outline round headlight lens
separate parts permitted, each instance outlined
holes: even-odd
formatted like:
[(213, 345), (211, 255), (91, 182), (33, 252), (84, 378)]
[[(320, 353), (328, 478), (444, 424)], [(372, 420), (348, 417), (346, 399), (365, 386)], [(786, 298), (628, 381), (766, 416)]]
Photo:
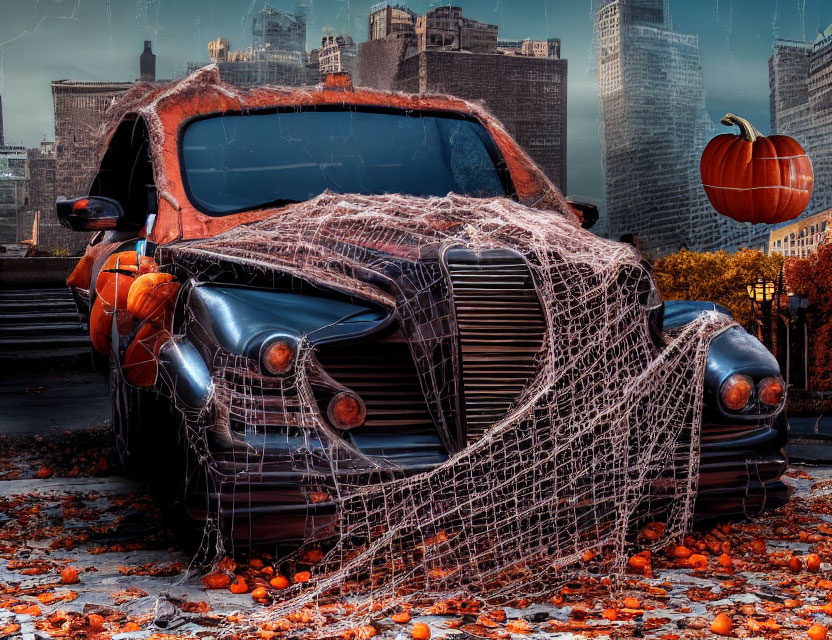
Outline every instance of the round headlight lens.
[(328, 408), (328, 417), (332, 425), (339, 429), (349, 429), (357, 427), (364, 423), (366, 416), (366, 407), (360, 397), (354, 393), (348, 391), (344, 391), (334, 396), (330, 402)]
[(292, 368), (294, 361), (296, 351), (295, 346), (291, 341), (283, 338), (277, 338), (266, 343), (261, 350), (261, 363), (264, 370), (273, 375), (282, 375), (288, 373)]
[(762, 380), (758, 386), (758, 394), (761, 403), (770, 406), (777, 406), (781, 404), (785, 395), (785, 386), (782, 379), (774, 377), (769, 377)]
[(743, 409), (749, 404), (754, 386), (750, 377), (742, 374), (735, 374), (730, 377), (723, 383), (720, 394), (723, 405), (730, 410), (738, 411)]

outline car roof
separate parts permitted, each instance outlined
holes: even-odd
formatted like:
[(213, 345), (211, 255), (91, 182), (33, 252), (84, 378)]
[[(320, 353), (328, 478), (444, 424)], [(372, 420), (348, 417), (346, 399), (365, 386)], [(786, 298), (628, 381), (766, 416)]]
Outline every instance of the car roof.
[(558, 210), (568, 215), (574, 215), (562, 195), (499, 122), (480, 104), (444, 95), (417, 95), (351, 87), (342, 75), (314, 87), (255, 86), (242, 88), (222, 83), (217, 65), (209, 65), (180, 80), (165, 84), (137, 83), (108, 109), (106, 121), (101, 131), (99, 150), (102, 158), (117, 127), (125, 120), (142, 118), (147, 126), (154, 165), (155, 180), (160, 197), (160, 210), (153, 238), (157, 242), (208, 237), (243, 223), (263, 218), (275, 212), (266, 210), (216, 217), (199, 213), (189, 201), (183, 185), (179, 165), (178, 145), (181, 128), (193, 118), (213, 114), (285, 107), (311, 107), (328, 105), (388, 107), (409, 110), (450, 112), (478, 119), (488, 130), (505, 157), (519, 201), (541, 208)]

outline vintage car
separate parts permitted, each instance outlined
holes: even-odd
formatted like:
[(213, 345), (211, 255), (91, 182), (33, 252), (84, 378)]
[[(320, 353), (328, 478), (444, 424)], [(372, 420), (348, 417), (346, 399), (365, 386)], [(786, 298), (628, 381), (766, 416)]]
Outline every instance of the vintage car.
[[(374, 239), (372, 247), (347, 242), (336, 250), (351, 256), (358, 250), (388, 255), (399, 272), (421, 268), (420, 261), (432, 260), (456, 322), (435, 349), (464, 346), (459, 364), (441, 370), (450, 381), (444, 418), (425, 398), (425, 386), (403, 333), (414, 330), (401, 315), (362, 296), (348, 295), (316, 274), (291, 268), (245, 269), (245, 254), (225, 262), (235, 248), (218, 240), (213, 251), (181, 251), (257, 222), (322, 193), (401, 194), (425, 198), (455, 193), (477, 198), (505, 198), (542, 211), (540, 221), (567, 215), (560, 194), (502, 127), (479, 106), (449, 97), (414, 96), (355, 89), (340, 75), (315, 88), (232, 90), (208, 67), (173, 87), (138, 86), (114, 107), (101, 163), (88, 194), (56, 202), (60, 222), (76, 231), (96, 231), (81, 262), (68, 280), (99, 352), (110, 357), (114, 428), (121, 458), (140, 467), (173, 495), (184, 514), (198, 526), (213, 517), (225, 535), (237, 540), (277, 541), (304, 538), (311, 517), (324, 521), (331, 508), (328, 492), (308, 480), (323, 443), (311, 443), (285, 415), (287, 405), (331, 424), (367, 459), (380, 458), (412, 475), (441, 465), (509, 411), (535, 373), (535, 355), (541, 349), (544, 315), (524, 256), (506, 249), (475, 252), (459, 247), (416, 253)], [(789, 491), (779, 479), (785, 470), (785, 386), (776, 361), (756, 339), (736, 325), (712, 340), (705, 374), (697, 516), (749, 516), (786, 501)], [(708, 302), (661, 302), (646, 268), (644, 282), (654, 303), (643, 312), (658, 345), (707, 310), (728, 313)], [(131, 280), (150, 275), (159, 306), (141, 316)], [(298, 392), (288, 372), (314, 363), (313, 398)], [(348, 277), (380, 292), (379, 276), (356, 270)], [(593, 206), (573, 203), (588, 227), (598, 216)], [(313, 360), (300, 361), (297, 351), (302, 336)], [(300, 243), (316, 241), (314, 226)], [(176, 444), (189, 440), (187, 453)]]

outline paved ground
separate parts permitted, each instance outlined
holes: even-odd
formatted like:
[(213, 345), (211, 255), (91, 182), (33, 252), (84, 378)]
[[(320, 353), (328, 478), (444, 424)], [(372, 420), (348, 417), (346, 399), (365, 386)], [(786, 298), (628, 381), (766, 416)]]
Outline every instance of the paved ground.
[(787, 450), (790, 459), (800, 462), (811, 464), (832, 464), (832, 416), (802, 416), (789, 418), (790, 433), (790, 440)]
[[(138, 479), (120, 476), (107, 426), (109, 404), (102, 375), (59, 370), (45, 375), (0, 374), (0, 619), (0, 638), (128, 638), (296, 637), (314, 625), (332, 622), (332, 615), (313, 605), (305, 615), (254, 622), (251, 613), (268, 611), (248, 593), (232, 594), (227, 588), (208, 590), (201, 582), (204, 572), (190, 566)], [(648, 572), (632, 571), (617, 593), (610, 592), (591, 571), (584, 580), (554, 593), (543, 603), (506, 603), (503, 614), (462, 602), (428, 603), (411, 611), (414, 619), (429, 623), (435, 638), (506, 638), (513, 629), (515, 639), (530, 634), (561, 639), (585, 637), (714, 638), (709, 626), (720, 612), (730, 617), (733, 637), (806, 638), (811, 624), (832, 624), (832, 466), (793, 467), (787, 480), (797, 488), (790, 505), (756, 521), (694, 532), (683, 545), (704, 557), (704, 565), (696, 571), (674, 545), (652, 555)], [(244, 576), (250, 586), (265, 584), (272, 599), (281, 595), (266, 584), (274, 563), (263, 553), (264, 565), (225, 563), (224, 570)], [(373, 631), (387, 638), (408, 637), (412, 623), (396, 624), (389, 617), (373, 620)], [(807, 571), (808, 553), (819, 555), (819, 572)], [(800, 421), (798, 436), (814, 437), (813, 425)], [(327, 636), (325, 627), (315, 627), (317, 636)], [(367, 630), (344, 639), (368, 637)], [(75, 581), (67, 568), (79, 570)], [(828, 429), (823, 421), (817, 433)]]
[(18, 373), (10, 374), (15, 368), (15, 364), (6, 362), (2, 368), (9, 373), (0, 376), (0, 432), (6, 435), (36, 435), (47, 436), (55, 430), (71, 430), (84, 429), (103, 424), (110, 419), (110, 399), (105, 375), (97, 372), (59, 369), (48, 372)]

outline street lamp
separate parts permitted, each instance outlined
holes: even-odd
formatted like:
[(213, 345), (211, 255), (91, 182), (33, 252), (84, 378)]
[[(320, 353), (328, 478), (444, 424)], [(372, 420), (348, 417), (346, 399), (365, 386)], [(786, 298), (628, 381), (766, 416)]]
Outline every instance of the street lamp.
[(747, 285), (747, 292), (749, 297), (755, 302), (760, 303), (769, 302), (773, 300), (775, 292), (775, 282), (766, 280), (763, 278), (759, 278), (754, 282)]
[(752, 283), (747, 285), (747, 293), (756, 312), (759, 305), (761, 318), (757, 320), (760, 327), (759, 337), (766, 347), (771, 350), (773, 346), (772, 342), (771, 327), (771, 309), (776, 289), (776, 283), (761, 277)]

